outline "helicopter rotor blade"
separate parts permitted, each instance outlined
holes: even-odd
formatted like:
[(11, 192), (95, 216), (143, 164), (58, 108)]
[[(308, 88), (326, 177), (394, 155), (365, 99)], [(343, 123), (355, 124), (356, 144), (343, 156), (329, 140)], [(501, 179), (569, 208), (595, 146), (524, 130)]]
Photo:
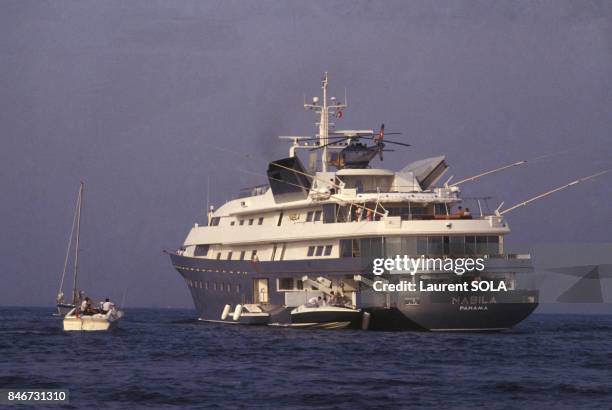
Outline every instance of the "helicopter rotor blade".
[[(405, 146), (410, 146), (412, 145), (404, 143), (388, 140), (389, 139), (384, 139), (384, 143), (388, 143), (400, 145)], [(376, 138), (374, 137), (363, 137), (361, 138), (368, 139), (374, 140)]]
[(385, 140), (385, 143), (389, 143), (403, 146), (409, 147), (412, 145), (404, 143), (403, 143), (387, 140)]
[[(302, 138), (298, 141), (318, 141), (321, 139), (318, 137), (314, 137), (310, 138)], [(331, 139), (343, 139), (347, 137), (342, 136), (329, 136), (326, 138)]]
[(337, 144), (343, 141), (344, 140), (348, 140), (351, 138), (344, 138), (339, 140), (330, 142), (326, 144), (315, 147), (310, 149), (309, 151), (313, 151), (326, 147), (330, 145)]

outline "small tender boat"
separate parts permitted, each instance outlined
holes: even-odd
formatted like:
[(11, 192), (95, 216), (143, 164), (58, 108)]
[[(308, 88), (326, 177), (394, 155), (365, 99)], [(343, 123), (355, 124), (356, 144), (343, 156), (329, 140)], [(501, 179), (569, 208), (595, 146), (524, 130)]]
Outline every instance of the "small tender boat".
[(350, 307), (342, 306), (316, 306), (312, 307), (307, 305), (301, 305), (291, 311), (291, 319), (292, 327), (307, 328), (321, 328), (330, 329), (353, 328), (357, 328), (361, 327), (363, 314), (361, 310)]
[(242, 306), (242, 311), (238, 319), (239, 323), (243, 324), (252, 325), (267, 325), (270, 319), (270, 314), (263, 311), (259, 305), (255, 304), (246, 304)]
[[(81, 312), (81, 303), (84, 296), (82, 293), (77, 291), (77, 282), (78, 272), (80, 228), (82, 204), (83, 199), (84, 183), (81, 182), (78, 194), (75, 213), (64, 264), (64, 268), (61, 276), (60, 287), (57, 297), (57, 307), (59, 315), (65, 315), (63, 321), (63, 329), (66, 331), (90, 331), (107, 330), (119, 320), (123, 317), (123, 313), (115, 308), (108, 300), (110, 307), (106, 307), (107, 311), (95, 310), (89, 306), (88, 311), (92, 314), (85, 314), (85, 312)], [(64, 301), (64, 294), (62, 291), (70, 253), (72, 245), (72, 237), (75, 232), (76, 225), (76, 235), (74, 250), (74, 269), (73, 278), (72, 301), (68, 303)], [(89, 302), (89, 297), (84, 299)]]
[(227, 305), (225, 306), (221, 316), (221, 322), (226, 323), (252, 325), (268, 325), (270, 318), (270, 313), (264, 312), (258, 304), (243, 304), (245, 305), (238, 304), (230, 316), (231, 305)]
[(123, 312), (113, 309), (105, 313), (98, 313), (91, 315), (84, 315), (78, 314), (77, 309), (73, 309), (64, 317), (63, 324), (64, 331), (102, 331), (107, 330), (116, 324), (123, 316)]

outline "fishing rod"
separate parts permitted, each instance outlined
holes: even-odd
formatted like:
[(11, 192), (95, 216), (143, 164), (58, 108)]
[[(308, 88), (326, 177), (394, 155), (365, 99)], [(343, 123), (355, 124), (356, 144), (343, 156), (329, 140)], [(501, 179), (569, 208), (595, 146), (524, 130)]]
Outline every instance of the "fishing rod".
[(445, 183), (445, 187), (455, 187), (461, 184), (479, 179), (479, 178), (495, 173), (511, 168), (529, 163), (533, 163), (540, 160), (551, 157), (556, 156), (569, 151), (569, 149), (549, 154), (547, 154), (528, 160), (523, 160), (509, 164), (487, 171), (481, 173), (471, 177), (466, 178), (454, 183), (449, 185), (450, 180), (454, 177), (451, 176)]
[(571, 182), (553, 189), (516, 204), (502, 211), (499, 209), (503, 206), (504, 202), (501, 203), (495, 211), (496, 216), (501, 216), (513, 210), (526, 205), (539, 199), (541, 199), (552, 194), (576, 185), (580, 183), (597, 177), (606, 174), (612, 170), (608, 169), (582, 178), (580, 178)]

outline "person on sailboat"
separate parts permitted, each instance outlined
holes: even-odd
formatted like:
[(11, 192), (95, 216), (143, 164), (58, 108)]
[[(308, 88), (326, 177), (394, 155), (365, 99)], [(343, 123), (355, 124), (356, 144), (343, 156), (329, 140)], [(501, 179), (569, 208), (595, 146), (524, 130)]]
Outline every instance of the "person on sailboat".
[(80, 307), (80, 311), (84, 313), (87, 309), (89, 298), (87, 297), (83, 299), (82, 300)]
[(107, 297), (102, 305), (102, 310), (105, 315), (107, 313), (114, 308), (114, 304), (111, 302), (110, 301)]
[[(82, 314), (85, 315), (93, 315), (99, 312), (98, 311), (98, 310), (93, 308), (91, 299), (87, 296), (81, 305)], [(83, 303), (85, 307), (83, 310)]]

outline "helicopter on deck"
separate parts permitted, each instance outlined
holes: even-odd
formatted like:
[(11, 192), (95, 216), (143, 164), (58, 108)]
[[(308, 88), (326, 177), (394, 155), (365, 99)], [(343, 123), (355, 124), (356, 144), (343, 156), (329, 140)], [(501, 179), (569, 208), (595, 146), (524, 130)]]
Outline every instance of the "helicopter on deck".
[[(327, 172), (328, 165), (335, 166), (338, 170), (346, 168), (352, 169), (367, 168), (371, 160), (378, 155), (381, 160), (383, 159), (383, 152), (392, 150), (385, 149), (386, 144), (392, 144), (404, 146), (410, 146), (410, 144), (385, 139), (385, 133), (384, 124), (382, 124), (379, 131), (369, 130), (331, 130), (335, 124), (329, 122), (331, 118), (339, 119), (343, 117), (343, 112), (348, 106), (346, 92), (343, 103), (339, 101), (334, 97), (327, 99), (328, 77), (326, 72), (322, 80), (323, 97), (321, 101), (315, 96), (310, 103), (304, 102), (304, 109), (315, 111), (321, 117), (318, 123), (319, 133), (315, 136), (282, 136), (278, 138), (293, 140), (289, 155), (295, 158), (297, 149), (306, 149), (310, 151), (309, 170), (314, 173), (318, 167), (316, 151), (322, 150), (320, 165), (322, 172)], [(369, 145), (360, 141), (361, 139), (373, 141), (374, 145)], [(387, 133), (388, 136), (400, 133)]]
[[(340, 152), (332, 152), (329, 156), (328, 163), (338, 169), (350, 168), (348, 169), (364, 168), (368, 167), (370, 161), (377, 155), (383, 161), (383, 152), (392, 150), (384, 149), (387, 143), (404, 146), (410, 146), (410, 144), (387, 140), (385, 140), (385, 133), (384, 124), (381, 124), (378, 134), (371, 130), (346, 130), (332, 131), (328, 138), (332, 141), (320, 146), (312, 148), (311, 151), (315, 151), (326, 147), (337, 148), (346, 145)], [(372, 140), (375, 145), (369, 145), (360, 141), (361, 139)], [(400, 133), (389, 133), (386, 135), (394, 135)]]

